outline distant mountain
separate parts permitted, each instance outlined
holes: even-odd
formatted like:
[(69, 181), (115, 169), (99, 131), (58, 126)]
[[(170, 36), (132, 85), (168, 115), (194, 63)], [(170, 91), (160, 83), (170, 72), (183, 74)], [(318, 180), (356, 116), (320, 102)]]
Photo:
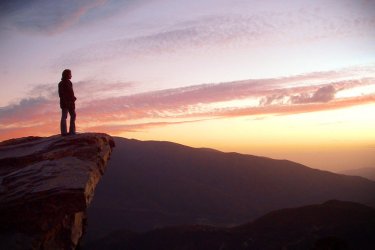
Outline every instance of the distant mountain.
[(348, 175), (355, 176), (360, 176), (366, 178), (370, 180), (375, 181), (375, 168), (367, 167), (369, 168), (360, 168), (348, 170), (342, 171), (338, 173)]
[(312, 205), (303, 207), (278, 210), (270, 213), (248, 224), (232, 228), (223, 228), (197, 225), (173, 227), (155, 230), (145, 233), (133, 233), (126, 231), (118, 231), (87, 246), (88, 249), (97, 250), (105, 249), (152, 250), (203, 250), (218, 249), (225, 250), (258, 249), (266, 250), (271, 249), (342, 249), (353, 249), (370, 250), (375, 249), (375, 209), (357, 203), (337, 201), (333, 200), (320, 205)]
[(275, 160), (267, 158), (235, 153), (225, 153), (215, 150), (199, 149), (168, 142), (131, 140), (122, 138), (115, 138), (116, 146), (112, 154), (106, 173), (97, 187), (93, 201), (88, 211), (89, 221), (86, 236), (86, 242), (106, 235), (116, 230), (123, 229), (139, 232), (167, 226), (187, 224), (202, 224), (220, 226), (238, 225), (252, 220), (273, 210), (290, 207), (321, 203), (333, 199), (352, 201), (367, 204), (375, 204), (375, 182), (359, 177), (346, 176), (314, 169), (286, 160)]

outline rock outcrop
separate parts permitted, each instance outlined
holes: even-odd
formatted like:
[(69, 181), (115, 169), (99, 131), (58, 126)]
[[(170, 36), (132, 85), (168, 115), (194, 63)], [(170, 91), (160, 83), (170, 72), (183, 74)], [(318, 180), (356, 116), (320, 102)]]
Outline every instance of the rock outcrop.
[(113, 138), (105, 134), (89, 133), (63, 137), (59, 136), (53, 136), (45, 138), (39, 137), (29, 137), (5, 141), (0, 143), (0, 249), (76, 249), (85, 230), (86, 216), (86, 209), (92, 200), (96, 186), (104, 172), (114, 144)]

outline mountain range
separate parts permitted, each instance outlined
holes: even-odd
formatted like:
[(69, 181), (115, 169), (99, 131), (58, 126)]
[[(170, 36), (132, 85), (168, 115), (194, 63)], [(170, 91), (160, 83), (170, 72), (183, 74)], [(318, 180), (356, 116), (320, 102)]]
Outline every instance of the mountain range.
[(375, 181), (375, 168), (368, 167), (366, 168), (361, 168), (351, 169), (339, 172), (341, 174), (349, 175), (354, 176), (360, 176), (366, 178), (370, 180)]
[(211, 149), (190, 147), (170, 142), (154, 141), (141, 141), (115, 137), (116, 146), (112, 153), (106, 173), (97, 187), (93, 201), (88, 210), (89, 221), (84, 242), (92, 242), (119, 230), (139, 233), (165, 227), (184, 225), (205, 225), (209, 227), (231, 227), (251, 221), (274, 210), (322, 203), (332, 199), (362, 203), (368, 205), (375, 205), (375, 182), (361, 177), (348, 176), (315, 169), (287, 160), (279, 160), (235, 153), (226, 153)]
[(332, 200), (322, 204), (278, 210), (269, 213), (250, 223), (230, 228), (197, 225), (170, 227), (154, 230), (144, 233), (135, 233), (124, 230), (115, 232), (88, 245), (88, 249), (99, 250), (105, 249), (156, 250), (182, 249), (187, 250), (211, 250), (218, 249), (225, 250), (258, 249), (266, 250), (279, 249), (313, 249), (318, 250), (341, 249), (355, 249), (370, 250), (375, 248), (375, 209), (357, 203)]

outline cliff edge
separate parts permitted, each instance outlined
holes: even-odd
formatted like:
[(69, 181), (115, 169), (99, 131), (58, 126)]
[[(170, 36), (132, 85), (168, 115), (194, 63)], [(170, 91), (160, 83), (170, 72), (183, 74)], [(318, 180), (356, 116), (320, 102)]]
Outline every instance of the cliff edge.
[(104, 172), (114, 146), (114, 141), (109, 135), (96, 133), (86, 133), (72, 136), (28, 137), (0, 142), (0, 249), (76, 249), (85, 230), (86, 218), (86, 210), (93, 197), (95, 188)]

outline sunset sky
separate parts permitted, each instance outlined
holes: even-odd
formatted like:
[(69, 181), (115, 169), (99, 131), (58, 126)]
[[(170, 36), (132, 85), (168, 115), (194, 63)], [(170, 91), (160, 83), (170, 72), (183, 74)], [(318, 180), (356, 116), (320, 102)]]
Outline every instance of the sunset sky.
[(312, 167), (335, 171), (375, 166), (375, 0), (296, 0), (290, 1), (266, 0), (262, 1), (250, 0), (104, 0), (88, 1), (15, 0), (0, 2), (0, 140), (32, 135), (47, 136), (59, 133), (60, 112), (57, 85), (65, 68), (72, 69), (74, 90), (77, 97), (77, 132), (104, 132), (116, 136), (146, 140), (165, 140), (196, 147), (204, 147), (296, 161)]

